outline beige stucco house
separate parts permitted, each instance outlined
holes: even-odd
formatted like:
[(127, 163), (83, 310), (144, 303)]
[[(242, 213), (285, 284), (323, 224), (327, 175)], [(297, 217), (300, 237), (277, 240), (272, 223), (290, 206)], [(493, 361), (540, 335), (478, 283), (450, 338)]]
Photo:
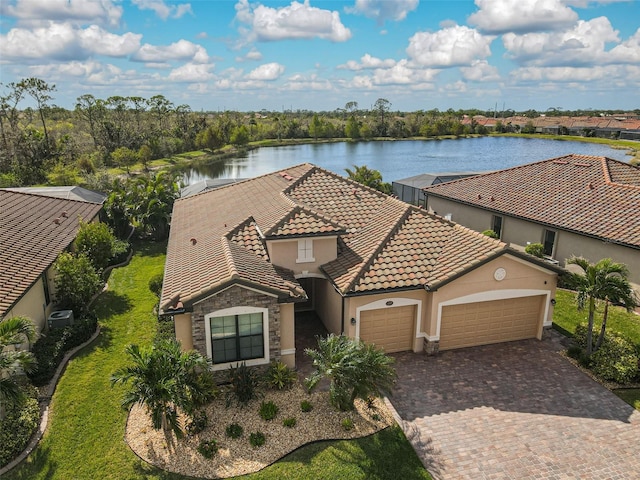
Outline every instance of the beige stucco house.
[(640, 285), (640, 168), (611, 158), (571, 154), (561, 157), (484, 174), (426, 188), (426, 208), (477, 231), (494, 230), (502, 240), (515, 246), (523, 247), (530, 243), (542, 243), (548, 258), (562, 265), (572, 256), (582, 256), (594, 262), (607, 257), (627, 265), (630, 270), (630, 281)]
[(46, 319), (54, 307), (55, 289), (52, 265), (59, 254), (69, 248), (77, 235), (80, 219), (86, 222), (97, 220), (99, 214), (102, 209), (101, 198), (92, 196), (90, 199), (74, 200), (53, 195), (28, 193), (29, 191), (13, 191), (0, 189), (0, 269), (0, 317), (26, 316), (32, 319), (38, 332), (44, 329)]
[(241, 361), (257, 366), (276, 359), (295, 366), (296, 310), (313, 308), (329, 331), (375, 343), (389, 352), (408, 351), (427, 352), (543, 336), (543, 328), (551, 325), (558, 268), (445, 219), (310, 164), (305, 164), (177, 200), (174, 206), (161, 301), (161, 314), (173, 316), (177, 338), (185, 349), (195, 348), (212, 360), (214, 369), (222, 369)]

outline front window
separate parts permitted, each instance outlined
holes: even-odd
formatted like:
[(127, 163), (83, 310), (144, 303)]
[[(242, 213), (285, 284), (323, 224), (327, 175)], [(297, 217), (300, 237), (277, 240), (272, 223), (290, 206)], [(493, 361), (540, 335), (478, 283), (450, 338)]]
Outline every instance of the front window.
[(501, 238), (502, 224), (503, 219), (501, 216), (495, 215), (494, 215), (492, 219), (492, 228), (491, 228), (496, 234), (498, 238)]
[(544, 230), (544, 236), (543, 247), (544, 255), (551, 257), (553, 256), (553, 252), (556, 234), (556, 232), (549, 230)]
[(214, 313), (206, 317), (207, 343), (208, 353), (214, 365), (226, 364), (234, 362), (247, 362), (247, 365), (258, 364), (268, 361), (268, 315), (266, 309), (247, 307), (237, 307)]

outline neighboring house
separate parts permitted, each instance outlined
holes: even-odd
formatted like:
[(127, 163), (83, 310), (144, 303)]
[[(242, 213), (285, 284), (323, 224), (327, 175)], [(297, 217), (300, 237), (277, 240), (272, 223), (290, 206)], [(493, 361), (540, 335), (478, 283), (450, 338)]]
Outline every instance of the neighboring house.
[(455, 173), (436, 173), (432, 174), (426, 173), (398, 180), (392, 182), (392, 192), (401, 200), (414, 205), (424, 205), (425, 197), (424, 192), (424, 188), (433, 185), (447, 182), (479, 174), (481, 172), (459, 172)]
[(6, 188), (3, 190), (46, 196), (99, 204), (103, 204), (106, 199), (106, 194), (100, 193), (77, 186), (46, 186), (44, 187), (18, 187)]
[(86, 222), (96, 220), (102, 208), (102, 204), (13, 191), (6, 189), (0, 189), (0, 269), (0, 317), (27, 316), (33, 320), (38, 332), (42, 331), (47, 317), (53, 309), (54, 285), (54, 274), (52, 266), (58, 255), (70, 247), (78, 232), (80, 219)]
[(295, 366), (295, 311), (304, 308), (313, 308), (330, 332), (357, 338), (383, 346), (387, 352), (405, 351), (426, 352), (542, 336), (544, 326), (551, 325), (558, 268), (511, 249), (507, 245), (316, 166), (304, 164), (175, 201), (161, 299), (161, 314), (174, 316), (176, 336), (184, 349), (196, 348), (213, 361), (213, 369), (221, 369), (245, 360), (248, 365), (260, 365), (276, 359)]
[(181, 197), (185, 197), (189, 196), (206, 191), (217, 188), (234, 183), (245, 180), (246, 179), (224, 178), (226, 179), (219, 178), (217, 179), (205, 179), (192, 184), (185, 187), (181, 189), (180, 194)]
[(521, 246), (531, 243), (543, 243), (546, 256), (563, 264), (571, 255), (582, 256), (593, 262), (609, 257), (630, 267), (630, 282), (640, 283), (640, 168), (609, 158), (573, 154), (425, 188), (427, 210), (443, 215), (451, 215), (452, 220), (478, 231), (493, 229), (503, 241)]

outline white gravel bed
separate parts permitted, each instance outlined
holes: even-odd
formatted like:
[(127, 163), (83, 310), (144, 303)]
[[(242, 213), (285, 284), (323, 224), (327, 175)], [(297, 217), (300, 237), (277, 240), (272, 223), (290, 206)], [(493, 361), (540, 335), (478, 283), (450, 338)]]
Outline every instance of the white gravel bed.
[[(224, 392), (205, 408), (208, 419), (208, 427), (199, 434), (176, 441), (172, 445), (168, 445), (163, 432), (154, 430), (144, 407), (134, 406), (129, 415), (125, 437), (128, 444), (137, 455), (146, 461), (162, 469), (185, 475), (204, 478), (225, 478), (255, 472), (273, 463), (304, 444), (318, 440), (333, 439), (348, 439), (366, 436), (392, 425), (394, 421), (391, 413), (380, 399), (376, 399), (374, 409), (370, 409), (364, 401), (356, 400), (356, 410), (349, 412), (340, 412), (329, 404), (328, 392), (315, 392), (308, 395), (301, 385), (297, 384), (290, 390), (265, 392), (264, 397), (250, 402), (245, 408), (239, 408), (234, 405), (226, 409)], [(280, 408), (277, 416), (272, 421), (264, 421), (259, 414), (261, 401), (272, 401)], [(206, 459), (196, 449), (201, 441), (215, 439), (220, 447), (212, 459)], [(231, 422), (243, 426), (243, 436), (237, 439), (226, 438), (225, 429)], [(266, 443), (260, 447), (252, 447), (249, 442), (249, 434), (260, 431), (266, 436)], [(302, 412), (300, 406), (302, 400), (308, 400), (314, 406), (311, 412)], [(283, 418), (296, 417), (296, 425), (292, 428), (283, 427)], [(352, 419), (354, 428), (346, 431), (342, 426), (342, 421), (347, 418)]]

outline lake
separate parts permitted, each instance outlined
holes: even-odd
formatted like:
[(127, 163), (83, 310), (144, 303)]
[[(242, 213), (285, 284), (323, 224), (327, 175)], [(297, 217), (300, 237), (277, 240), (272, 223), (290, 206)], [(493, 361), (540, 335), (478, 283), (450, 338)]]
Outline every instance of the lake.
[(302, 163), (311, 163), (344, 176), (346, 168), (364, 165), (380, 171), (384, 181), (389, 182), (424, 173), (432, 173), (497, 170), (573, 153), (608, 157), (624, 161), (629, 159), (625, 150), (614, 149), (605, 145), (566, 141), (512, 137), (479, 137), (461, 139), (392, 141), (348, 142), (272, 147), (265, 147), (248, 152), (245, 156), (216, 161), (206, 165), (193, 166), (183, 175), (186, 186), (207, 178), (248, 178), (268, 173)]

